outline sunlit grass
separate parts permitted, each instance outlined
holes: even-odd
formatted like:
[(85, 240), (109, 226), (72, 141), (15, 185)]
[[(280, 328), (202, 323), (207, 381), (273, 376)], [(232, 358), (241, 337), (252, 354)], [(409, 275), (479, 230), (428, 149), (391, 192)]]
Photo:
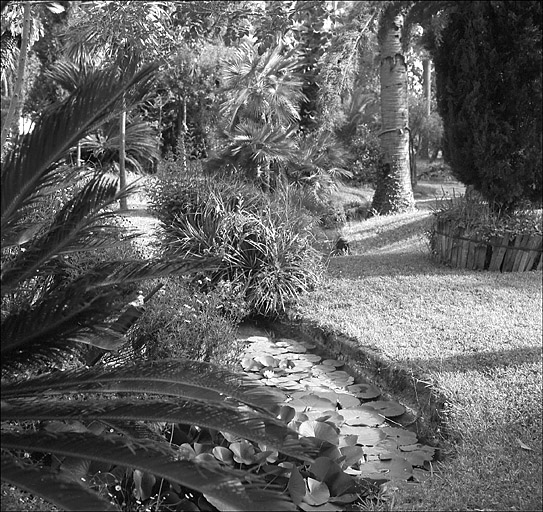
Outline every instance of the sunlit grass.
[(353, 241), (350, 255), (331, 259), (324, 285), (305, 297), (298, 309), (303, 317), (327, 329), (358, 339), (361, 347), (375, 348), (387, 359), (413, 369), (420, 375), (424, 375), (447, 400), (448, 456), (438, 476), (423, 486), (405, 488), (396, 497), (394, 508), (401, 510), (539, 510), (542, 506), (541, 480), (542, 432), (542, 355), (542, 272), (504, 273), (457, 270), (438, 265), (430, 256), (423, 236), (429, 211), (419, 211), (399, 216), (379, 217), (352, 224), (343, 229)]

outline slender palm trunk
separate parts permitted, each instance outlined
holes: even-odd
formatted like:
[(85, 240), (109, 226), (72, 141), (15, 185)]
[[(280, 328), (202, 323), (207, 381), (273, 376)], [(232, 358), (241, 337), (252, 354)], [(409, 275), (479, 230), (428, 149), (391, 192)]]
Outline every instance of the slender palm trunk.
[[(125, 189), (127, 185), (126, 170), (126, 110), (127, 109), (123, 108), (120, 119), (120, 129), (119, 152), (119, 175), (120, 181), (119, 181), (121, 190)], [(120, 200), (120, 210), (128, 210), (127, 198), (123, 196)]]
[(20, 104), (26, 64), (28, 43), (29, 42), (31, 18), (31, 6), (30, 2), (24, 2), (23, 21), (23, 28), (20, 52), (18, 61), (17, 76), (7, 115), (1, 129), (0, 140), (0, 150), (2, 154), (14, 121), (15, 114), (20, 110)]
[(187, 162), (186, 139), (186, 134), (188, 130), (187, 121), (187, 113), (186, 96), (183, 96), (182, 101), (182, 112), (178, 116), (178, 150), (179, 152), (178, 157), (181, 161), (182, 171), (184, 175), (187, 171)]
[(383, 38), (380, 42), (380, 53), (381, 65), (380, 69), (382, 130), (380, 134), (382, 157), (377, 185), (372, 204), (372, 208), (380, 214), (397, 213), (410, 210), (414, 205), (409, 158), (409, 137), (407, 87), (407, 66), (402, 52), (401, 37), (401, 30), (403, 23), (403, 18), (398, 15), (389, 17), (385, 12), (383, 21), (385, 30)]
[[(431, 113), (431, 63), (430, 59), (424, 59), (422, 63), (423, 63), (423, 91), (425, 103), (425, 115), (428, 119)], [(427, 159), (429, 158), (429, 134), (425, 131), (423, 131), (422, 136), (420, 152), (420, 157)]]

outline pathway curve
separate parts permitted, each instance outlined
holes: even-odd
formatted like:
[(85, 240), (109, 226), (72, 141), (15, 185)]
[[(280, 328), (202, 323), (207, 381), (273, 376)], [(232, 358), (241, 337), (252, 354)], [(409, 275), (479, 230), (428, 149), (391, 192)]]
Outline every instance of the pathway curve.
[(399, 403), (380, 399), (381, 391), (371, 384), (354, 382), (354, 378), (342, 369), (344, 363), (338, 360), (324, 359), (314, 350), (318, 347), (308, 342), (285, 338), (272, 339), (266, 332), (255, 327), (240, 327), (239, 339), (247, 342), (241, 365), (247, 373), (264, 384), (282, 392), (286, 398), (280, 416), (289, 420), (289, 425), (303, 435), (316, 437), (331, 442), (338, 448), (334, 455), (346, 473), (379, 482), (390, 482), (395, 487), (418, 484), (430, 477), (435, 448), (418, 443), (417, 435), (395, 423), (394, 419), (404, 414), (405, 408)]

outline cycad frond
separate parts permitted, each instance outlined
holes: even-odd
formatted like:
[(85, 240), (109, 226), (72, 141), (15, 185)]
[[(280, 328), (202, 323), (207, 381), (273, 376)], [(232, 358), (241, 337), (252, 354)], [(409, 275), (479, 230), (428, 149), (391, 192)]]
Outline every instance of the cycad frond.
[(55, 472), (45, 470), (22, 464), (18, 460), (7, 455), (2, 454), (1, 462), (2, 480), (23, 490), (39, 496), (62, 509), (78, 512), (99, 512), (116, 511), (117, 507), (105, 500), (97, 493), (79, 483), (62, 476)]
[(145, 260), (126, 260), (100, 263), (79, 279), (79, 284), (83, 286), (88, 290), (95, 290), (116, 285), (124, 285), (128, 283), (174, 275), (181, 275), (195, 273), (200, 271), (213, 270), (219, 267), (221, 258), (199, 257), (190, 258)]
[(13, 371), (22, 364), (38, 363), (53, 355), (57, 359), (75, 350), (74, 342), (89, 342), (89, 337), (104, 337), (103, 343), (93, 343), (94, 345), (112, 348), (120, 346), (120, 340), (111, 331), (111, 314), (117, 312), (123, 289), (128, 283), (175, 274), (182, 274), (214, 269), (219, 266), (220, 259), (198, 258), (189, 259), (167, 260), (133, 260), (101, 263), (95, 266), (76, 280), (49, 290), (32, 305), (9, 314), (2, 319), (1, 328), (2, 338), (1, 351), (3, 372)]
[(198, 426), (211, 429), (224, 431), (255, 442), (264, 444), (269, 447), (290, 456), (308, 460), (317, 455), (317, 448), (307, 440), (298, 440), (298, 434), (280, 421), (227, 403), (207, 402), (199, 400), (175, 400), (129, 399), (125, 398), (121, 400), (98, 400), (72, 401), (42, 400), (38, 403), (25, 400), (3, 401), (2, 416), (4, 420), (77, 420), (85, 422), (98, 421), (145, 421), (174, 423)]
[(162, 393), (183, 398), (205, 399), (223, 402), (226, 397), (230, 397), (261, 412), (266, 412), (282, 401), (284, 397), (273, 393), (269, 390), (240, 374), (216, 366), (210, 363), (178, 359), (170, 359), (127, 365), (116, 369), (101, 368), (82, 369), (47, 375), (30, 380), (4, 385), (2, 391), (3, 400), (32, 396), (86, 392), (91, 393), (142, 392), (143, 386), (150, 385), (149, 393)]
[(36, 238), (30, 244), (2, 269), (1, 281), (2, 285), (2, 294), (9, 293), (17, 284), (34, 276), (39, 269), (43, 276), (46, 263), (52, 259), (63, 255), (84, 250), (91, 250), (101, 245), (105, 239), (110, 241), (113, 235), (119, 232), (120, 228), (106, 222), (116, 216), (115, 212), (106, 210), (106, 208), (134, 191), (135, 187), (130, 187), (121, 191), (118, 190), (118, 179), (100, 174), (95, 174), (79, 193), (66, 203), (55, 216), (52, 223), (41, 237)]
[(96, 461), (138, 469), (166, 479), (171, 482), (194, 489), (204, 494), (212, 496), (224, 504), (226, 510), (252, 511), (256, 507), (269, 508), (270, 504), (285, 507), (276, 510), (296, 510), (286, 497), (275, 491), (264, 489), (270, 485), (261, 481), (256, 477), (251, 477), (253, 481), (251, 486), (243, 485), (241, 479), (250, 475), (219, 466), (183, 460), (175, 460), (173, 450), (170, 455), (164, 453), (164, 448), (149, 440), (144, 444), (140, 441), (136, 443), (133, 439), (124, 439), (117, 436), (96, 436), (91, 434), (61, 433), (56, 434), (39, 432), (26, 434), (6, 433), (2, 434), (2, 444), (4, 449), (47, 452), (63, 456), (78, 457)]
[(11, 372), (22, 366), (30, 366), (54, 359), (60, 359), (76, 350), (76, 343), (86, 336), (91, 336), (100, 333), (100, 328), (106, 329), (113, 305), (118, 299), (118, 290), (109, 290), (99, 294), (86, 292), (78, 287), (61, 288), (55, 293), (49, 293), (31, 306), (15, 311), (2, 320), (1, 328), (2, 342), (0, 346), (2, 373)]
[(1, 180), (1, 217), (0, 226), (2, 231), (7, 230), (19, 219), (25, 209), (33, 205), (42, 194), (45, 186), (54, 183), (52, 174), (58, 161), (87, 133), (91, 131), (122, 109), (139, 101), (145, 94), (157, 66), (149, 66), (137, 73), (128, 71), (124, 79), (119, 79), (117, 70), (95, 71), (89, 77), (88, 81), (71, 94), (66, 100), (46, 112), (37, 122), (33, 131), (20, 137), (16, 142), (14, 149), (7, 153), (2, 167)]

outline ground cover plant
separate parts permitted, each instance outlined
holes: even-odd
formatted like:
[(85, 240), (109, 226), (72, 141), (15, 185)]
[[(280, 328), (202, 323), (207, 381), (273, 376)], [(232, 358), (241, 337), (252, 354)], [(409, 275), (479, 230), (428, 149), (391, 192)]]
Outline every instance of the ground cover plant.
[(541, 272), (510, 273), (478, 272), (446, 268), (432, 259), (424, 234), (431, 215), (429, 204), (437, 202), (426, 192), (440, 190), (430, 183), (420, 183), (414, 190), (421, 209), (412, 213), (377, 217), (348, 224), (342, 231), (352, 237), (351, 254), (330, 259), (323, 286), (303, 297), (296, 314), (328, 330), (343, 333), (358, 340), (361, 350), (369, 346), (379, 351), (383, 357), (415, 372), (446, 399), (445, 431), (439, 432), (447, 457), (438, 474), (418, 489), (404, 489), (396, 495), (395, 508), (399, 510), (536, 510), (541, 508), (541, 470), (542, 438), (541, 373), (542, 301)]

